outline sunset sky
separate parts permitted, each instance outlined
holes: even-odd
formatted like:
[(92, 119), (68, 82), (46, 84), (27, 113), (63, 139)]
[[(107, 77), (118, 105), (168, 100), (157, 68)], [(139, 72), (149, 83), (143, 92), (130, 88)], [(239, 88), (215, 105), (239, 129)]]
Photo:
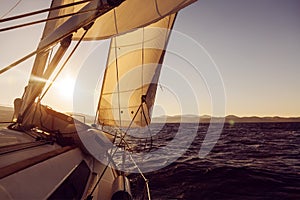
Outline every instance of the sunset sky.
[[(154, 109), (154, 115), (202, 114), (227, 115), (232, 114), (240, 116), (300, 116), (300, 8), (300, 0), (200, 0), (180, 12), (174, 27), (174, 31), (170, 40), (157, 94), (157, 105)], [(71, 90), (75, 82), (82, 78), (81, 74), (88, 68), (102, 72), (106, 63), (108, 41), (90, 44), (85, 42), (76, 58), (70, 61), (68, 68), (63, 73), (57, 84), (52, 96), (47, 97), (44, 102), (54, 108), (66, 111), (74, 111), (71, 100), (71, 95), (66, 92)], [(44, 26), (36, 25), (31, 27), (0, 33), (0, 69), (31, 52), (35, 51)], [(0, 105), (8, 106), (13, 104), (14, 98), (21, 96), (28, 79), (33, 60), (31, 59), (12, 70), (0, 75)], [(23, 0), (9, 16), (48, 7), (50, 1), (43, 1)], [(80, 112), (93, 113), (94, 106), (100, 89), (99, 85), (91, 89), (93, 96), (92, 103), (88, 103), (86, 112), (83, 106), (74, 110)], [(18, 0), (1, 0), (0, 19)], [(1, 23), (0, 28), (7, 27), (10, 23)], [(101, 77), (94, 80), (101, 83)]]

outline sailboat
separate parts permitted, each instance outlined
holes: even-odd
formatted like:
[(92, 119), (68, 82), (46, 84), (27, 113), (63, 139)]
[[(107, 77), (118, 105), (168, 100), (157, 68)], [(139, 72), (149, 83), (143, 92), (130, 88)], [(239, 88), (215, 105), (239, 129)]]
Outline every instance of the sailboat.
[[(0, 74), (4, 73), (31, 57), (36, 56), (32, 67), (29, 81), (21, 98), (15, 98), (13, 123), (0, 131), (0, 199), (132, 199), (132, 193), (127, 175), (122, 168), (125, 164), (117, 165), (113, 158), (118, 150), (130, 151), (125, 138), (127, 131), (132, 128), (149, 126), (151, 119), (151, 110), (154, 104), (157, 85), (167, 45), (178, 11), (194, 2), (194, 0), (53, 0), (49, 9), (45, 9), (17, 16), (0, 19), (0, 22), (10, 21), (48, 11), (47, 19), (0, 29), (1, 32), (8, 31), (37, 23), (45, 23), (43, 34), (37, 49), (8, 66), (1, 68)], [(82, 41), (96, 41), (110, 38), (109, 52), (94, 124), (90, 125), (84, 123), (67, 114), (52, 109), (42, 103), (43, 98)], [(151, 197), (147, 180), (143, 175), (145, 181), (146, 195), (149, 200)], [(76, 43), (69, 55), (65, 55), (71, 43)], [(96, 147), (97, 153), (92, 153)], [(68, 57), (63, 60), (63, 56)]]

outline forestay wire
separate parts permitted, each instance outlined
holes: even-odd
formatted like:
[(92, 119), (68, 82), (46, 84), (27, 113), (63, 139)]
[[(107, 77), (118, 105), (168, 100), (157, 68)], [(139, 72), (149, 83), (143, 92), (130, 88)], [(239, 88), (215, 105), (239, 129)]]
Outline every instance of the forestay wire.
[(3, 18), (4, 17), (10, 13), (22, 0), (19, 0), (9, 11), (2, 16), (0, 18), (0, 22), (12, 21), (13, 20), (27, 17), (39, 14), (46, 12), (48, 12), (54, 10), (70, 7), (80, 4), (85, 3), (90, 1), (92, 0), (85, 0), (71, 3), (49, 8), (47, 9), (38, 10), (36, 11), (23, 14), (14, 16), (13, 17)]
[(68, 62), (79, 46), (79, 45), (87, 33), (89, 29), (91, 26), (92, 25), (88, 25), (87, 28), (86, 28), (84, 33), (80, 39), (76, 44), (72, 51), (69, 55), (68, 57), (63, 64), (53, 79), (50, 83), (49, 85), (43, 94), (42, 94), (40, 99), (44, 99), (43, 98), (48, 91), (52, 85), (53, 83), (57, 78)]
[(13, 11), (21, 2), (23, 0), (18, 0), (20, 1), (16, 2), (14, 6), (12, 7), (5, 13), (0, 17), (0, 21), (1, 23), (3, 19), (4, 20), (3, 18)]

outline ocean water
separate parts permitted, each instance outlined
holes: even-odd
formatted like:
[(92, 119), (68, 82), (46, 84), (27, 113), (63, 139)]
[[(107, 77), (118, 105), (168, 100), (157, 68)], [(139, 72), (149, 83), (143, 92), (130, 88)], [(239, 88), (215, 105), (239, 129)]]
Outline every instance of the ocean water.
[[(300, 199), (300, 123), (237, 123), (233, 125), (225, 124), (219, 139), (217, 143), (209, 154), (203, 158), (199, 158), (198, 154), (209, 124), (166, 124), (157, 135), (157, 140), (153, 140), (153, 147), (158, 148), (167, 144), (178, 131), (178, 127), (182, 126), (188, 135), (192, 130), (197, 130), (196, 136), (186, 152), (173, 163), (161, 169), (144, 174), (149, 181), (149, 185), (152, 199), (273, 199)], [(136, 174), (131, 174), (129, 177), (132, 183), (132, 189), (135, 200), (143, 197), (144, 186), (142, 178)], [(160, 160), (169, 155), (162, 155), (157, 161), (157, 165), (161, 164)]]

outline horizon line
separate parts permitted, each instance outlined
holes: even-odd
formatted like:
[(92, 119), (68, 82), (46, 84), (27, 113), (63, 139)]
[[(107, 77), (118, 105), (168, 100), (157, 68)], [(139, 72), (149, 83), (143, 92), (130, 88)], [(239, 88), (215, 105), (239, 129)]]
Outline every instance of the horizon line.
[[(213, 116), (209, 114), (176, 114), (174, 115), (164, 115), (152, 116), (152, 118), (170, 117), (188, 116), (195, 117), (202, 117), (219, 118), (224, 118), (232, 116), (232, 117), (245, 118), (257, 117), (258, 118), (269, 118), (267, 117), (274, 118), (278, 117), (281, 118), (300, 118), (300, 114), (298, 115), (286, 116), (288, 115), (242, 115), (232, 114), (228, 114), (224, 116)], [(10, 108), (14, 109), (14, 107), (12, 106), (1, 104), (0, 103), (0, 107), (3, 107)], [(76, 113), (74, 112), (67, 111), (62, 113)], [(93, 116), (91, 115), (80, 113), (81, 114), (89, 116)], [(58, 112), (60, 112), (59, 110)]]

